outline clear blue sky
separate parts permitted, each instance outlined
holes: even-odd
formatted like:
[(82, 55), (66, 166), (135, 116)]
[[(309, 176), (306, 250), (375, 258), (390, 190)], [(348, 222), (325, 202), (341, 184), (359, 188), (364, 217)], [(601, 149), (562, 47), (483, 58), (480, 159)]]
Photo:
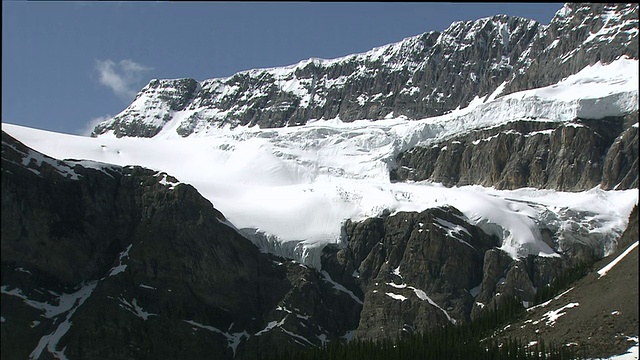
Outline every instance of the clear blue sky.
[(429, 31), (443, 31), (455, 20), (472, 20), (497, 14), (506, 14), (530, 18), (547, 25), (562, 3), (376, 3), (260, 2), (35, 2), (2, 0), (2, 121), (41, 129), (74, 134), (84, 133), (97, 120), (116, 115), (132, 101), (136, 92), (152, 79), (179, 78), (189, 77), (198, 80), (230, 76), (242, 70), (290, 65), (311, 57), (329, 59), (362, 52)]

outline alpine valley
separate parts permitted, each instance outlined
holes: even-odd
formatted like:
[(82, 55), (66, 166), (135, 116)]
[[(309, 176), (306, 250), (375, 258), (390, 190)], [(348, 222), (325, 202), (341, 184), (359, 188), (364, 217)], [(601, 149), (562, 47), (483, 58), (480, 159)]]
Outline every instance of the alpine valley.
[(91, 137), (75, 136), (2, 123), (1, 359), (246, 359), (272, 358), (342, 343), (401, 342), (450, 324), (460, 328), (517, 303), (521, 315), (485, 335), (496, 342), (517, 338), (530, 346), (550, 342), (588, 358), (638, 358), (638, 4), (565, 4), (548, 25), (505, 15), (454, 23), (443, 32), (429, 32), (366, 52), (332, 60), (311, 59), (286, 67), (245, 71), (227, 78), (152, 80), (120, 114), (96, 126)]

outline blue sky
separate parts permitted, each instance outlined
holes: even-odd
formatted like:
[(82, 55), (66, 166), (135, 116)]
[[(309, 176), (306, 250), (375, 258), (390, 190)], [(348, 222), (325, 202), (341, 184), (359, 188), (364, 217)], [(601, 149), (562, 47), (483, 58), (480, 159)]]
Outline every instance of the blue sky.
[(472, 20), (497, 14), (505, 14), (530, 18), (547, 25), (562, 3), (401, 3), (285, 2), (35, 2), (2, 0), (2, 121), (40, 129), (73, 134), (84, 134), (97, 121), (117, 114), (130, 103), (137, 92), (152, 79), (191, 77), (198, 80), (230, 76), (242, 70), (290, 65), (312, 57), (329, 59), (362, 52), (432, 30), (443, 31), (454, 21)]

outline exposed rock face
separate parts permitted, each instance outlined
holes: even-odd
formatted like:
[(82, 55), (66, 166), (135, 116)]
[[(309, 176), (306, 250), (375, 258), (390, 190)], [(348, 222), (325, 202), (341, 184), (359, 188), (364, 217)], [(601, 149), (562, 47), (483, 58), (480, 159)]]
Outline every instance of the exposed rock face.
[(199, 83), (192, 79), (177, 79), (175, 80), (152, 80), (135, 98), (133, 104), (116, 116), (122, 120), (110, 126), (105, 123), (98, 124), (93, 132), (97, 134), (111, 129), (117, 137), (135, 135), (143, 137), (154, 137), (172, 117), (173, 112), (183, 110), (194, 98), (200, 87)]
[(619, 135), (609, 149), (604, 160), (603, 171), (602, 187), (606, 189), (625, 189), (636, 188), (639, 186), (638, 179), (639, 170), (638, 163), (638, 139), (637, 112), (636, 115), (636, 125), (630, 127)]
[[(320, 272), (291, 261), (264, 254), (225, 222), (224, 217), (189, 185), (181, 184), (171, 176), (138, 167), (117, 167), (79, 161), (58, 161), (39, 154), (3, 134), (2, 257), (2, 351), (18, 358), (51, 356), (58, 353), (73, 358), (115, 357), (120, 358), (196, 358), (212, 356), (219, 358), (258, 358), (268, 350), (305, 346), (316, 346), (354, 336), (363, 339), (396, 338), (444, 323), (469, 321), (509, 296), (529, 303), (538, 289), (573, 264), (575, 257), (514, 259), (496, 248), (499, 239), (470, 224), (458, 210), (448, 207), (344, 223), (345, 246), (326, 247)], [(551, 235), (548, 244), (558, 247)]]
[(499, 15), (474, 21), (456, 22), (443, 32), (430, 32), (360, 54), (332, 60), (311, 59), (285, 68), (251, 70), (228, 77), (197, 82), (192, 79), (168, 80), (152, 80), (138, 95), (134, 102), (120, 114), (96, 127), (93, 136), (111, 131), (117, 136), (152, 137), (179, 114), (180, 123), (172, 123), (172, 130), (183, 136), (225, 125), (257, 125), (263, 128), (303, 125), (310, 119), (332, 119), (338, 117), (343, 121), (362, 119), (382, 119), (390, 114), (415, 119), (438, 115), (457, 108), (464, 108), (476, 97), (498, 96), (525, 89), (550, 85), (599, 61), (610, 62), (623, 55), (638, 58), (638, 4), (568, 4), (555, 15), (548, 27), (527, 19)]
[(568, 191), (583, 191), (601, 184), (604, 189), (625, 189), (637, 187), (638, 137), (638, 127), (633, 125), (623, 129), (628, 120), (637, 117), (637, 113), (625, 117), (595, 120), (579, 119), (572, 123), (561, 123), (520, 120), (502, 126), (480, 130), (436, 144), (429, 148), (417, 147), (399, 154), (396, 159), (397, 168), (391, 172), (391, 180), (412, 181), (430, 180), (442, 183), (447, 186), (476, 184), (504, 189), (530, 187)]
[(623, 55), (627, 55), (632, 58), (638, 58), (638, 4), (626, 3), (613, 4), (567, 3), (543, 30), (537, 34), (523, 54), (506, 85), (502, 94), (504, 95), (522, 90), (547, 86), (555, 83), (570, 75), (579, 71), (587, 65), (592, 65), (599, 61), (608, 63)]
[(473, 320), (481, 315), (485, 310), (500, 306), (505, 299), (517, 298), (527, 306), (533, 304), (538, 288), (546, 286), (555, 278), (560, 275), (576, 261), (570, 257), (546, 257), (530, 256), (526, 258), (514, 260), (506, 253), (498, 249), (491, 249), (485, 253), (482, 284), (476, 291), (478, 292), (470, 315)]
[(73, 161), (58, 161), (35, 152), (3, 133), (2, 154), (2, 352), (8, 359), (43, 358), (60, 352), (71, 358), (232, 358), (255, 358), (275, 341), (280, 348), (320, 345), (325, 341), (334, 341), (358, 325), (361, 303), (339, 290), (316, 271), (296, 263), (260, 253), (254, 245), (226, 223), (224, 217), (190, 185), (182, 184), (166, 174), (137, 167), (120, 167)]
[[(444, 207), (344, 223), (344, 244), (324, 248), (321, 271), (263, 253), (234, 229), (216, 209), (193, 188), (168, 175), (137, 167), (119, 167), (80, 161), (58, 161), (37, 153), (3, 133), (2, 156), (2, 358), (47, 358), (64, 355), (73, 358), (260, 358), (268, 350), (321, 345), (355, 336), (360, 339), (396, 338), (435, 326), (472, 320), (504, 299), (515, 297), (527, 305), (539, 289), (575, 263), (602, 258), (602, 236), (578, 225), (559, 236), (558, 220), (549, 218), (540, 229), (543, 239), (563, 256), (514, 259), (498, 248), (499, 240), (471, 224), (456, 208)], [(94, 135), (111, 131), (117, 136), (153, 137), (165, 129), (185, 136), (222, 125), (297, 126), (311, 119), (380, 119), (390, 114), (416, 119), (440, 114), (467, 105), (476, 97), (497, 96), (554, 83), (596, 61), (609, 62), (624, 54), (638, 58), (637, 4), (567, 4), (547, 27), (522, 18), (499, 16), (454, 24), (443, 33), (431, 32), (361, 54), (334, 60), (311, 60), (283, 69), (252, 70), (221, 79), (198, 81), (187, 79), (150, 81), (126, 110), (95, 128)], [(451, 138), (427, 148), (417, 148), (398, 154), (392, 180), (430, 180), (453, 186), (476, 184), (504, 189), (527, 187), (579, 191), (600, 185), (604, 189), (638, 188), (638, 112), (622, 117), (598, 119), (577, 119), (571, 123), (525, 119)], [(637, 221), (632, 221), (617, 247), (627, 246), (637, 239)]]
[(636, 205), (633, 209), (629, 217), (629, 221), (627, 227), (621, 236), (618, 242), (617, 247), (617, 251), (618, 253), (640, 239), (638, 235), (639, 231), (639, 224), (640, 216), (638, 212), (638, 206)]
[(569, 268), (582, 260), (572, 255), (563, 255), (559, 257), (543, 257), (533, 256), (515, 260), (507, 253), (497, 248), (499, 240), (470, 224), (458, 210), (449, 206), (429, 209), (419, 213), (401, 212), (391, 216), (367, 219), (360, 222), (347, 221), (343, 227), (348, 246), (327, 246), (323, 259), (323, 269), (351, 289), (356, 288), (365, 296), (356, 338), (373, 340), (400, 337), (449, 323), (458, 323), (475, 319), (485, 311), (502, 305), (504, 300), (516, 298), (526, 306), (533, 304), (538, 288), (545, 286)]
[[(383, 218), (373, 218), (357, 223), (349, 222), (345, 223), (345, 232), (350, 244), (337, 253), (346, 260), (348, 270), (355, 269), (352, 274), (344, 273), (343, 281), (347, 284), (349, 275), (365, 295), (357, 337), (363, 339), (393, 338), (447, 323), (467, 320), (474, 299), (467, 291), (480, 283), (484, 252), (497, 245), (498, 239), (488, 235), (465, 220), (463, 215), (456, 208), (446, 207), (430, 209), (420, 213), (401, 213)], [(326, 263), (322, 266), (332, 273), (334, 268)]]

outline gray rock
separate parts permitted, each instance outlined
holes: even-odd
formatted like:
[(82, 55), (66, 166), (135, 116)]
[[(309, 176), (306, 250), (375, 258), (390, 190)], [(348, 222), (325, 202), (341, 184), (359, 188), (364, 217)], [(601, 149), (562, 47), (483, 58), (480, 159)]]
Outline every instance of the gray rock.
[(391, 171), (391, 179), (395, 181), (411, 181), (431, 180), (449, 186), (474, 184), (502, 189), (513, 189), (529, 187), (567, 191), (581, 191), (590, 189), (602, 183), (604, 188), (626, 189), (637, 186), (637, 127), (629, 127), (624, 133), (622, 128), (628, 117), (613, 117), (598, 120), (578, 119), (571, 124), (520, 120), (497, 127), (476, 131), (441, 142), (429, 147), (416, 147), (408, 151), (399, 153), (396, 158), (396, 168)]
[(346, 268), (357, 268), (352, 281), (364, 292), (364, 302), (356, 337), (363, 339), (397, 338), (415, 332), (452, 322), (468, 320), (473, 300), (468, 290), (481, 282), (484, 252), (497, 244), (497, 238), (488, 235), (478, 228), (468, 223), (457, 209), (449, 207), (428, 209), (420, 213), (402, 212), (388, 217), (368, 219), (357, 223), (345, 222), (345, 233), (348, 238), (348, 247), (339, 251), (344, 253)]
[(191, 113), (177, 128), (178, 135), (185, 136), (214, 127), (245, 125), (267, 128), (301, 125), (312, 119), (332, 119), (337, 117), (347, 122), (359, 119), (381, 119), (390, 114), (416, 119), (443, 114), (459, 107), (464, 108), (476, 97), (483, 98), (493, 93), (504, 83), (505, 87), (497, 96), (532, 88), (550, 85), (599, 61), (610, 62), (624, 55), (637, 59), (638, 47), (637, 4), (568, 4), (545, 26), (528, 19), (498, 15), (473, 21), (456, 22), (443, 32), (429, 32), (363, 53), (333, 60), (310, 59), (286, 68), (252, 70), (239, 73), (228, 78), (207, 80), (197, 83), (191, 79), (169, 80), (154, 80), (141, 91), (133, 104), (115, 117), (97, 126), (93, 136), (113, 131), (116, 136), (153, 137), (173, 117), (173, 111), (185, 110)]

